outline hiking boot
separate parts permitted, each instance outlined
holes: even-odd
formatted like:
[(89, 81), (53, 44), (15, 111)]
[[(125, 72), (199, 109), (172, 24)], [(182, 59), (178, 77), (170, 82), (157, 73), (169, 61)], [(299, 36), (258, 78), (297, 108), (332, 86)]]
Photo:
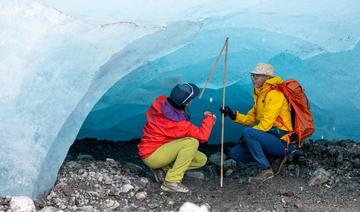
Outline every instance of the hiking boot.
[(189, 192), (189, 190), (186, 186), (179, 182), (170, 182), (164, 181), (162, 185), (161, 184), (161, 189), (165, 191), (174, 192), (180, 192), (185, 193)]
[(280, 157), (275, 158), (271, 163), (271, 166), (275, 176), (279, 174), (280, 174), (281, 171), (284, 166), (285, 168), (285, 166), (287, 159), (286, 157), (282, 158)]
[(157, 170), (152, 170), (153, 173), (155, 178), (156, 182), (164, 182), (165, 180), (165, 175), (166, 175), (164, 171), (161, 169), (155, 169)]
[(268, 169), (260, 171), (255, 177), (249, 177), (249, 183), (262, 182), (263, 182), (270, 179), (274, 177), (273, 169), (269, 168)]

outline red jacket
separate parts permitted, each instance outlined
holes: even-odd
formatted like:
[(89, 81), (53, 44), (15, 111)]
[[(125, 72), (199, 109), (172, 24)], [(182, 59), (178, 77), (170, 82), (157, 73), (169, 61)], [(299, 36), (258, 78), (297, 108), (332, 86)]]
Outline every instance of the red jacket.
[(162, 145), (173, 140), (185, 137), (192, 137), (198, 139), (202, 143), (206, 142), (208, 139), (215, 121), (215, 118), (211, 115), (206, 115), (203, 120), (200, 128), (194, 125), (188, 120), (175, 121), (168, 118), (164, 116), (163, 110), (163, 106), (167, 99), (165, 95), (163, 95), (158, 97), (146, 112), (147, 123), (145, 125), (143, 129), (143, 135), (141, 139), (141, 142), (138, 146), (139, 150), (139, 154), (143, 159), (149, 156), (154, 152)]

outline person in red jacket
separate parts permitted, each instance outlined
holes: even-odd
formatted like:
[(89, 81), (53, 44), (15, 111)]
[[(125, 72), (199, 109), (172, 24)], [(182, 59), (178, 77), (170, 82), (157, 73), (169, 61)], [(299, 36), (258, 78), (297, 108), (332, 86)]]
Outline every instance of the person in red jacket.
[(199, 143), (203, 143), (207, 141), (212, 130), (215, 120), (215, 116), (209, 111), (204, 111), (204, 118), (200, 127), (195, 126), (191, 123), (188, 108), (194, 98), (198, 96), (200, 92), (199, 88), (195, 84), (189, 83), (177, 84), (173, 89), (169, 97), (162, 95), (157, 97), (146, 113), (147, 122), (143, 129), (143, 135), (138, 146), (140, 156), (148, 167), (153, 171), (157, 182), (162, 182), (161, 189), (166, 191), (177, 192), (188, 192), (189, 190), (186, 186), (181, 183), (184, 174), (187, 170), (199, 168), (204, 166), (207, 160), (206, 155), (198, 150)]

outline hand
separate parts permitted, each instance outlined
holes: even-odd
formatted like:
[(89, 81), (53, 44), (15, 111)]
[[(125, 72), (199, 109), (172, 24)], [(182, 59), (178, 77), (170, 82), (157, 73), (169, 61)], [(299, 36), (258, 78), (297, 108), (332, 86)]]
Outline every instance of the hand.
[(211, 111), (207, 110), (205, 111), (204, 112), (204, 116), (209, 115), (213, 116), (216, 121), (216, 118), (215, 113), (214, 115)]
[(224, 109), (221, 107), (220, 107), (219, 111), (224, 114), (225, 117), (228, 116), (233, 120), (237, 119), (236, 118), (236, 113), (235, 113), (227, 106), (225, 106)]
[(207, 110), (205, 112), (204, 110), (204, 115), (213, 115), (213, 113), (211, 111)]

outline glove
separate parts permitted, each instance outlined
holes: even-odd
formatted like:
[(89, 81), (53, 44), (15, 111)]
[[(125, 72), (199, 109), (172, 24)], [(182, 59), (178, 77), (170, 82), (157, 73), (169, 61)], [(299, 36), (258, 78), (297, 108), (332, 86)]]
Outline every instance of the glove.
[(227, 106), (225, 106), (223, 110), (221, 106), (219, 110), (219, 111), (224, 114), (225, 117), (228, 116), (233, 120), (237, 119), (236, 118), (236, 113), (235, 113)]
[(214, 114), (209, 110), (205, 110), (204, 113), (205, 117), (206, 115), (210, 115), (213, 116), (216, 121), (216, 117), (215, 114)]

